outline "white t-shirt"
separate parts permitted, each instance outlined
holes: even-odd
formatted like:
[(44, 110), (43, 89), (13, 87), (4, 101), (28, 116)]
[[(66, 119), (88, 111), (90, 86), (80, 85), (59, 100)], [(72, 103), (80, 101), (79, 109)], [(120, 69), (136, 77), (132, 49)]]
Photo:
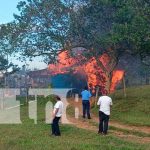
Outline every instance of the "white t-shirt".
[(100, 109), (98, 109), (107, 115), (110, 115), (110, 107), (112, 104), (112, 99), (108, 96), (101, 96), (98, 101), (97, 104), (98, 105), (100, 105)]
[(56, 115), (56, 117), (61, 117), (63, 112), (63, 102), (61, 101), (57, 101), (57, 102), (54, 107), (54, 111), (55, 113), (56, 109), (59, 109)]

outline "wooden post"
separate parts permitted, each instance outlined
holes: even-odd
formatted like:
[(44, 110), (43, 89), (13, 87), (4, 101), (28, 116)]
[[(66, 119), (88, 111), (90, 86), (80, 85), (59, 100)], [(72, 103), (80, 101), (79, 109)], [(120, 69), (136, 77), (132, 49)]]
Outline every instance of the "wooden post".
[(96, 93), (95, 100), (95, 108), (97, 105), (98, 97), (99, 89), (99, 85), (96, 89)]
[(1, 105), (0, 109), (3, 110), (4, 110), (4, 91), (2, 91), (2, 96), (0, 101), (1, 103)]
[(123, 77), (123, 89), (124, 97), (128, 96), (126, 94), (126, 87), (125, 78), (125, 74)]

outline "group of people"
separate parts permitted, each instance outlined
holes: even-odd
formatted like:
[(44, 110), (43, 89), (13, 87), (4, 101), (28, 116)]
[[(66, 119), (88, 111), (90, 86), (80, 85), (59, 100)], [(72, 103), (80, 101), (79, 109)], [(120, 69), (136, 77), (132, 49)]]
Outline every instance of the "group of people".
[[(110, 114), (112, 104), (112, 100), (107, 94), (107, 92), (106, 92), (102, 94), (103, 95), (99, 97), (97, 104), (99, 107), (99, 125), (98, 134), (106, 135), (108, 131), (108, 125)], [(59, 121), (62, 115), (63, 109), (63, 103), (59, 97), (57, 95), (56, 99), (57, 101), (54, 107), (52, 123), (52, 135), (56, 136), (60, 136), (61, 135), (59, 127)], [(90, 100), (92, 96), (91, 92), (88, 89), (88, 87), (85, 87), (83, 91), (81, 93), (82, 99), (83, 117), (84, 118), (86, 118), (91, 119), (90, 110)]]

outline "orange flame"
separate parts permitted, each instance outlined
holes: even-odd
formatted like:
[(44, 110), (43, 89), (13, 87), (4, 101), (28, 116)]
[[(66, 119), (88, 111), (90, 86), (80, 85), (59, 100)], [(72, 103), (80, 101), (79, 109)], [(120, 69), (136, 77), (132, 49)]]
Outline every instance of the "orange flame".
[[(105, 78), (106, 78), (104, 73), (103, 72), (103, 71), (97, 63), (96, 59), (94, 58), (93, 58), (83, 66), (85, 73), (87, 76), (88, 85), (93, 88), (98, 85), (104, 85), (105, 83)], [(107, 58), (105, 54), (103, 55), (98, 59), (104, 64), (102, 65), (106, 66), (105, 62), (106, 64)], [(105, 59), (106, 61), (104, 61)]]
[(67, 51), (62, 51), (64, 52), (59, 53), (58, 58), (58, 63), (54, 64), (49, 64), (49, 65), (48, 67), (51, 72), (52, 75), (61, 74), (63, 74), (69, 72), (71, 70), (71, 66), (76, 63), (78, 62), (73, 58), (72, 58), (69, 56)]
[[(84, 57), (80, 56), (77, 58), (71, 57), (68, 52), (69, 51), (62, 51), (58, 56), (58, 63), (54, 64), (50, 64), (48, 67), (51, 72), (52, 75), (68, 73), (71, 71), (74, 73), (83, 74), (85, 74), (87, 78), (88, 85), (93, 88), (96, 86), (100, 86), (104, 88), (106, 83), (107, 78), (102, 69), (98, 64), (96, 59), (95, 58), (91, 58), (88, 62), (82, 63), (84, 59)], [(115, 90), (116, 86), (123, 77), (124, 73), (124, 71), (120, 70), (115, 70), (113, 73), (113, 75), (110, 90), (112, 92)], [(109, 56), (107, 54), (103, 54), (100, 58), (99, 56), (99, 61), (101, 61), (105, 68), (106, 67), (107, 69), (107, 66), (110, 60)], [(81, 63), (81, 64), (79, 63), (80, 61)]]
[(111, 83), (110, 92), (114, 92), (115, 89), (117, 84), (122, 80), (125, 72), (122, 70), (116, 70), (112, 72), (114, 73), (113, 74)]

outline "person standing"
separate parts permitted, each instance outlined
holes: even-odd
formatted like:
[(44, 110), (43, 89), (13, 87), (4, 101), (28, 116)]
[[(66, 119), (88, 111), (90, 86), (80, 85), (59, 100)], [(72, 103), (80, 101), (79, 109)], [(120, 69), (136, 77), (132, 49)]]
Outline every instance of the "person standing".
[(60, 98), (61, 97), (56, 96), (56, 100), (57, 100), (56, 104), (54, 106), (53, 115), (52, 124), (51, 128), (52, 126), (52, 135), (56, 136), (60, 136), (61, 135), (59, 127), (59, 121), (62, 115), (63, 111), (63, 103)]
[(87, 86), (83, 89), (85, 90), (81, 92), (82, 99), (83, 113), (83, 118), (87, 117), (86, 116), (86, 113), (89, 120), (90, 118), (91, 120), (90, 109), (90, 97), (92, 96), (90, 92), (89, 90), (88, 92), (88, 87)]
[(98, 133), (101, 134), (102, 134), (106, 135), (108, 130), (108, 125), (110, 114), (110, 110), (113, 103), (112, 104), (112, 100), (108, 95), (107, 97), (107, 93), (106, 91), (103, 95), (103, 96), (100, 97), (97, 103), (97, 105), (98, 105), (100, 106), (99, 111), (99, 129)]

